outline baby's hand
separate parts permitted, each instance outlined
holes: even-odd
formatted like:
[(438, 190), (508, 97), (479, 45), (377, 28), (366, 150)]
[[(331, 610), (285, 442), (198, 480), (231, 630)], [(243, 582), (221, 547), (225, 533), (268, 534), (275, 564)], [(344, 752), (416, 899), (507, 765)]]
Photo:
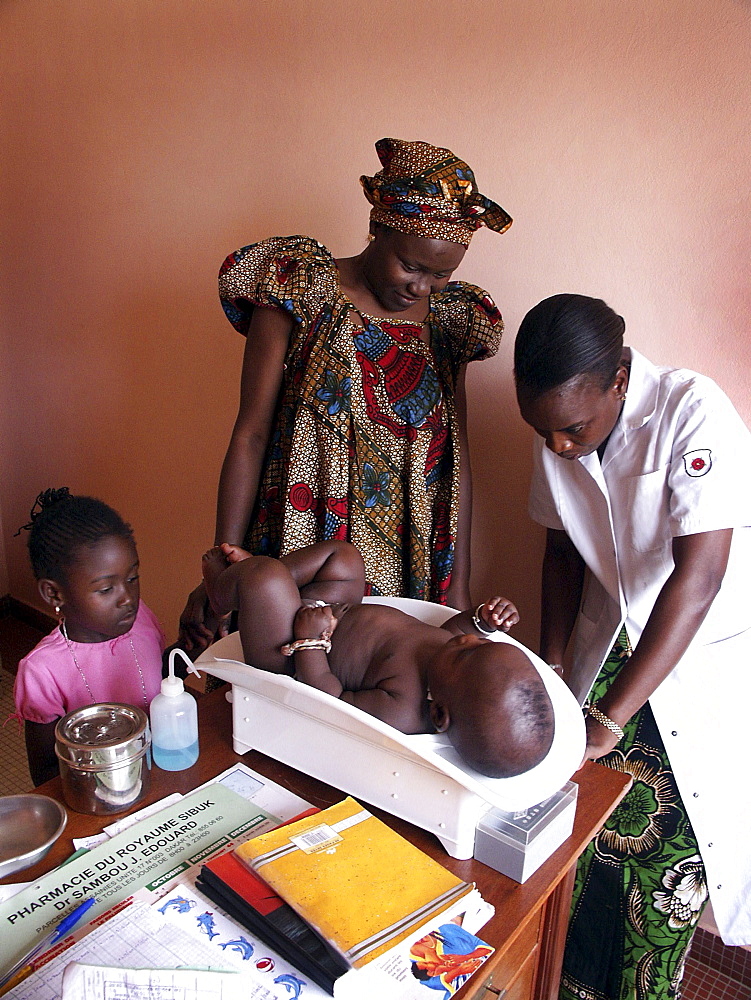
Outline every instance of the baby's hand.
[(294, 621), (294, 633), (295, 639), (306, 638), (321, 638), (326, 639), (330, 638), (338, 623), (338, 619), (334, 615), (330, 606), (317, 602), (312, 605), (304, 605), (297, 611)]
[(516, 606), (510, 601), (504, 597), (496, 596), (485, 602), (481, 607), (480, 614), (483, 620), (487, 625), (506, 632), (514, 625), (519, 622), (519, 616)]

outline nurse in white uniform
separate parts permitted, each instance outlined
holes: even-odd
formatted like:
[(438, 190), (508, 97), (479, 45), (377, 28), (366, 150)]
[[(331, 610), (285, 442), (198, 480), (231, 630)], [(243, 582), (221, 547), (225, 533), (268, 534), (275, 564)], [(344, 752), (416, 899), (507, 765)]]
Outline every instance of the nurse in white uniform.
[(677, 997), (686, 949), (709, 893), (722, 937), (729, 944), (751, 944), (751, 788), (748, 741), (751, 712), (751, 436), (728, 399), (710, 379), (690, 371), (657, 367), (623, 343), (624, 322), (603, 301), (576, 295), (556, 295), (538, 304), (523, 320), (515, 346), (515, 375), (521, 416), (538, 433), (529, 513), (548, 530), (542, 577), (541, 656), (552, 664), (564, 664), (564, 676), (587, 710), (587, 757), (632, 774), (635, 785), (579, 862), (560, 996), (569, 1000)]

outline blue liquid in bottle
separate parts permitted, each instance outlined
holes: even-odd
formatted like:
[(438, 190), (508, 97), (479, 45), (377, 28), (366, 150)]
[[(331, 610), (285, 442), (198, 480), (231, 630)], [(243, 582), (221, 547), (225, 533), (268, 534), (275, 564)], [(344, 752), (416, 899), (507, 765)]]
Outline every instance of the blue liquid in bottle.
[(199, 748), (197, 738), (191, 745), (183, 748), (169, 748), (152, 745), (152, 752), (154, 763), (162, 769), (170, 771), (178, 771), (192, 766), (198, 758)]

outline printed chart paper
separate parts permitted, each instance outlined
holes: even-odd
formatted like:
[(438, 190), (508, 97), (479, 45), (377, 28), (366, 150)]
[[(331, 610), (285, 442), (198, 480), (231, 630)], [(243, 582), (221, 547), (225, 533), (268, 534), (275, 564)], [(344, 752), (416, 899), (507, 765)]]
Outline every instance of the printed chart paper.
[(248, 988), (242, 977), (237, 974), (211, 971), (178, 970), (130, 970), (71, 963), (64, 972), (62, 986), (62, 1000), (159, 1000), (245, 1000), (248, 994)]
[(186, 796), (179, 802), (131, 827), (105, 843), (55, 870), (0, 905), (0, 972), (10, 967), (79, 903), (93, 895), (97, 900), (89, 915), (93, 919), (143, 887), (154, 891), (243, 834), (277, 825), (279, 820), (235, 793), (221, 785), (210, 785)]

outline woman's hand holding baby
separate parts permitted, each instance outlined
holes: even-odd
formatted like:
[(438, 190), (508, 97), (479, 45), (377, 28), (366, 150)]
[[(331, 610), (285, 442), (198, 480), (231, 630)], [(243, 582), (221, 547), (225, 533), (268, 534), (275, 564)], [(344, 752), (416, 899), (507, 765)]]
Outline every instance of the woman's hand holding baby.
[(179, 619), (179, 644), (189, 653), (199, 653), (209, 646), (215, 639), (225, 637), (229, 632), (229, 616), (217, 616), (210, 607), (205, 586), (203, 582), (189, 594), (185, 608)]

